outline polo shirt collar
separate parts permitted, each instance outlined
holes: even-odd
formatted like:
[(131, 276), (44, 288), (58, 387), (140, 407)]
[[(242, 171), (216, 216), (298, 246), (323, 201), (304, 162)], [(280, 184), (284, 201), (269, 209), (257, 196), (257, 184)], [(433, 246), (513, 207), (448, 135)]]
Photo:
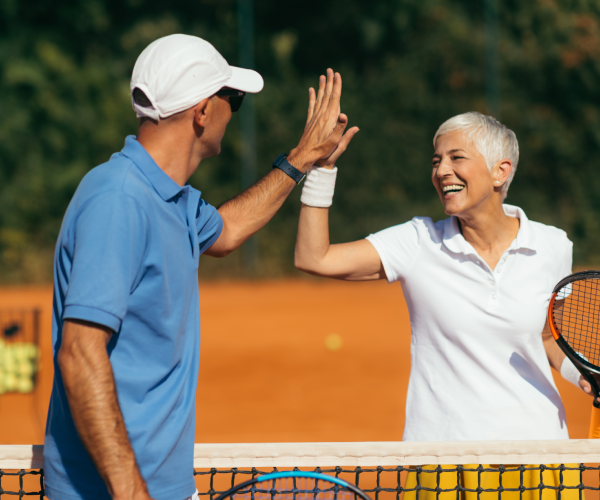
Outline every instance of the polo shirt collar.
[[(510, 247), (515, 250), (523, 248), (535, 251), (537, 250), (535, 234), (531, 223), (522, 209), (513, 205), (503, 204), (503, 208), (506, 215), (519, 218), (520, 220), (520, 226), (515, 241)], [(447, 249), (454, 253), (471, 254), (476, 253), (472, 246), (465, 240), (460, 231), (458, 223), (458, 219), (455, 215), (444, 221), (443, 242)]]
[(162, 170), (139, 142), (135, 136), (126, 136), (125, 145), (121, 152), (135, 163), (147, 178), (163, 200), (168, 201), (181, 192), (186, 188), (179, 185)]

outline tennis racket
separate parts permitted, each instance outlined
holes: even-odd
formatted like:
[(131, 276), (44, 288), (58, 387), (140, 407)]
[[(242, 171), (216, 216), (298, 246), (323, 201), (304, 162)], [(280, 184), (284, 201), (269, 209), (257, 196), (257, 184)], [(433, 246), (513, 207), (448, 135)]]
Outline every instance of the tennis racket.
[(237, 485), (219, 496), (216, 500), (346, 500), (370, 500), (369, 496), (357, 487), (339, 478), (319, 473), (298, 471), (285, 471), (267, 474)]
[(589, 383), (594, 397), (589, 438), (600, 438), (600, 404), (597, 399), (600, 394), (600, 271), (585, 271), (569, 275), (557, 284), (553, 291), (548, 310), (548, 322), (553, 336), (562, 350)]

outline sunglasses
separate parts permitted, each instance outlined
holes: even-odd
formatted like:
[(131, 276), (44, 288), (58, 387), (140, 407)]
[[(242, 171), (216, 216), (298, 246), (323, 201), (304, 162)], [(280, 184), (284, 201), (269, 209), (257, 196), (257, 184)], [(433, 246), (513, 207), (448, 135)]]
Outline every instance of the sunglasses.
[(247, 93), (242, 91), (225, 87), (218, 91), (215, 95), (220, 96), (229, 96), (229, 102), (232, 112), (237, 112), (240, 108), (242, 104), (244, 98)]

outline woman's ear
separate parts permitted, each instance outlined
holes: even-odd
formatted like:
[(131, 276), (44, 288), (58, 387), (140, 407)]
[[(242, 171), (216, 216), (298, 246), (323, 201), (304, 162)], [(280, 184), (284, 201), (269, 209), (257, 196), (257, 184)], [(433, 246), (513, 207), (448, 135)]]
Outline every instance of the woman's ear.
[(508, 179), (512, 171), (513, 166), (511, 160), (507, 159), (503, 159), (494, 166), (492, 170), (492, 176), (494, 184), (494, 187), (501, 187)]

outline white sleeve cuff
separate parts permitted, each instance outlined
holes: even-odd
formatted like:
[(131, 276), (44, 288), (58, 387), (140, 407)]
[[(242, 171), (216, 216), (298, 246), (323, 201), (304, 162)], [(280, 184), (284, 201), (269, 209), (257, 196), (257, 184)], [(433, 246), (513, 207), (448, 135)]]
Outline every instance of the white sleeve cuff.
[(332, 205), (332, 201), (338, 168), (329, 169), (322, 167), (312, 167), (307, 173), (304, 183), (301, 196), (301, 202), (306, 205), (314, 207), (326, 208)]

